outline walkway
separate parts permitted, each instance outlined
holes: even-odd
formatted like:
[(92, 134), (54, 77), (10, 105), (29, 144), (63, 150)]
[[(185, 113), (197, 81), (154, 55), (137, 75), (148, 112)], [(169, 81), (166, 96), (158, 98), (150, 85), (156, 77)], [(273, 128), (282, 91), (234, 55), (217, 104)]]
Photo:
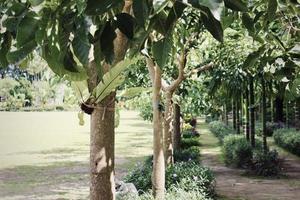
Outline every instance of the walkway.
[(218, 199), (227, 200), (292, 200), (299, 199), (300, 195), (300, 158), (289, 154), (280, 149), (280, 156), (284, 157), (284, 175), (279, 178), (269, 178), (249, 177), (245, 175), (245, 171), (226, 167), (222, 161), (221, 153), (221, 149), (218, 141), (208, 129), (208, 125), (202, 122), (198, 125), (201, 135), (200, 139), (201, 143), (201, 151), (202, 161), (204, 165), (209, 167), (214, 171), (216, 178), (216, 188), (218, 196)]

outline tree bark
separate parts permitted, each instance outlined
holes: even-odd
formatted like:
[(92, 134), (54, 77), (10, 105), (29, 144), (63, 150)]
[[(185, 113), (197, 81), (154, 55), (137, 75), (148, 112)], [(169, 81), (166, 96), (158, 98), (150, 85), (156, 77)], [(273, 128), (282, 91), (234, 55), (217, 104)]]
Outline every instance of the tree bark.
[(176, 102), (174, 105), (174, 110), (173, 117), (174, 115), (173, 126), (173, 148), (174, 150), (178, 150), (180, 146), (181, 138), (180, 121), (180, 107)]
[[(90, 176), (91, 180), (90, 189), (90, 200), (115, 200), (114, 167), (114, 157), (115, 133), (114, 129), (115, 119), (115, 92), (113, 92), (95, 106), (94, 110), (91, 115), (90, 134)], [(124, 59), (128, 46), (128, 38), (121, 31), (117, 29), (115, 34), (117, 35), (113, 43), (114, 45), (114, 61), (112, 65), (104, 64), (102, 70), (105, 74), (112, 67), (119, 62)], [(98, 77), (96, 62), (92, 61), (88, 67), (88, 84), (89, 92), (92, 92), (102, 78), (103, 77)], [(130, 13), (132, 2), (131, 0), (126, 0), (123, 8), (123, 12)]]
[(249, 93), (248, 86), (246, 87), (245, 98), (245, 103), (246, 111), (245, 113), (246, 117), (245, 132), (247, 141), (250, 141), (249, 128), (249, 120), (250, 116), (249, 107)]
[(155, 64), (151, 58), (146, 56), (147, 66), (152, 84), (153, 93), (152, 94), (153, 119), (153, 160), (152, 183), (152, 190), (153, 194), (156, 199), (164, 199), (165, 181), (165, 165), (164, 144), (163, 129), (162, 120), (161, 95), (162, 84), (161, 71), (159, 67)]
[(289, 129), (290, 126), (289, 115), (289, 101), (286, 101), (286, 125)]
[(249, 95), (250, 111), (250, 139), (252, 147), (255, 147), (255, 112), (254, 91), (253, 77), (249, 77)]
[(115, 108), (114, 98), (115, 94), (113, 93), (106, 98), (99, 106), (95, 108), (91, 116), (91, 122), (90, 153), (90, 175), (91, 179), (90, 194), (90, 199), (95, 200), (111, 200), (115, 199), (114, 167), (114, 143), (115, 139), (114, 134), (114, 106)]
[(262, 94), (262, 121), (263, 129), (262, 127), (263, 137), (263, 147), (265, 154), (267, 151), (267, 141), (266, 124), (267, 111), (266, 104), (266, 87), (264, 77), (261, 78)]
[(224, 110), (225, 114), (224, 112), (225, 116), (225, 123), (228, 127), (228, 115), (227, 106), (226, 102), (224, 106)]
[(239, 134), (240, 134), (240, 100), (239, 95), (236, 100), (236, 133)]
[(165, 154), (166, 166), (167, 166), (174, 163), (173, 156), (173, 146), (172, 131), (173, 133), (171, 126), (173, 114), (172, 111), (172, 104), (171, 102), (173, 93), (169, 91), (166, 91), (165, 96), (166, 96), (165, 103), (164, 123), (164, 130), (165, 138), (164, 136)]
[(284, 108), (283, 103), (283, 98), (278, 96), (278, 97), (275, 98), (275, 122), (283, 122), (284, 120), (284, 119), (283, 116), (284, 118), (283, 106)]
[(232, 101), (232, 108), (233, 122), (233, 127), (236, 131), (236, 104), (234, 98)]
[(164, 199), (165, 181), (165, 164), (163, 144), (162, 118), (161, 110), (160, 106), (161, 84), (161, 73), (160, 69), (156, 65), (155, 70), (155, 75), (153, 83), (153, 101), (152, 99), (153, 107), (153, 139), (154, 143), (153, 154), (153, 163), (152, 182), (152, 186), (153, 194), (156, 199)]

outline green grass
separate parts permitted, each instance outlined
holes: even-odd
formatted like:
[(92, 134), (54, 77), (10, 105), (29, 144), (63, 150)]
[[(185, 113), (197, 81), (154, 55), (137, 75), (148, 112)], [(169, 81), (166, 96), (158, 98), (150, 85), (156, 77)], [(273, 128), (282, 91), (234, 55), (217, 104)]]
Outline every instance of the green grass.
[[(22, 199), (86, 199), (89, 191), (89, 175), (88, 171), (89, 161), (89, 116), (85, 115), (85, 126), (78, 126), (77, 112), (0, 112), (0, 119), (1, 123), (0, 130), (0, 178), (0, 193), (5, 196), (23, 195)], [(129, 169), (152, 153), (152, 125), (142, 120), (136, 112), (128, 111), (121, 111), (121, 118), (120, 125), (116, 130), (116, 142), (115, 146), (116, 164), (116, 171), (118, 176), (122, 176)]]

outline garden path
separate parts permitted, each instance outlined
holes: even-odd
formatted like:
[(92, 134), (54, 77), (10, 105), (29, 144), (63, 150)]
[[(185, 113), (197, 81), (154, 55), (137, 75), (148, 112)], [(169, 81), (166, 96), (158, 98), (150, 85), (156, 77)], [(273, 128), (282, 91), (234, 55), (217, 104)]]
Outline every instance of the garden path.
[(294, 200), (299, 199), (300, 195), (300, 158), (290, 154), (278, 147), (275, 147), (271, 139), (270, 142), (270, 146), (279, 150), (280, 156), (283, 160), (283, 175), (278, 178), (263, 178), (251, 176), (247, 176), (244, 170), (230, 168), (225, 166), (221, 156), (221, 148), (216, 137), (208, 130), (208, 125), (201, 120), (197, 127), (201, 134), (200, 140), (201, 142), (201, 149), (202, 163), (206, 166), (210, 167), (215, 174), (216, 178), (216, 190), (218, 195), (218, 199), (227, 200)]

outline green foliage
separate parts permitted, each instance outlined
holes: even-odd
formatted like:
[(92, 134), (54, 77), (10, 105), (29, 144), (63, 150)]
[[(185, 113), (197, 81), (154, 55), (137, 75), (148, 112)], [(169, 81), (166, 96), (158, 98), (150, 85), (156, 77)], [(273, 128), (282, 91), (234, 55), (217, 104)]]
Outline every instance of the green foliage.
[(166, 188), (167, 190), (173, 186), (184, 189), (186, 191), (191, 191), (195, 190), (199, 191), (204, 195), (208, 197), (214, 195), (214, 182), (215, 180), (212, 171), (205, 167), (199, 166), (199, 163), (191, 161), (187, 161), (189, 162), (178, 162), (171, 166), (167, 168), (166, 173)]
[[(212, 200), (212, 198), (206, 197), (200, 192), (196, 190), (194, 191), (185, 191), (184, 189), (173, 187), (173, 188), (166, 192), (165, 199), (170, 200), (208, 200)], [(136, 195), (134, 196), (130, 196), (130, 195), (123, 198), (121, 199), (124, 200), (154, 200), (154, 198), (151, 192), (149, 192), (142, 194), (143, 195), (137, 197)]]
[(273, 135), (275, 143), (281, 147), (292, 153), (297, 155), (300, 156), (300, 132), (295, 130), (296, 129), (279, 129), (275, 131)]
[(200, 138), (194, 137), (190, 138), (182, 138), (181, 140), (180, 147), (183, 149), (187, 149), (194, 146), (199, 147), (201, 145), (199, 139)]
[(124, 178), (124, 181), (127, 182), (133, 183), (139, 192), (141, 194), (151, 189), (152, 185), (151, 181), (152, 169), (152, 156), (150, 157), (148, 157), (146, 161), (142, 163), (138, 163), (133, 169), (128, 172)]
[(117, 87), (121, 84), (122, 84), (125, 78), (125, 77), (120, 74), (127, 68), (127, 67), (136, 62), (137, 62), (137, 58), (133, 59), (127, 59), (123, 61), (121, 61), (104, 75), (101, 82), (95, 87), (93, 91), (93, 95), (96, 101), (96, 102), (100, 102)]
[(246, 167), (250, 165), (251, 163), (253, 152), (252, 153), (252, 148), (250, 144), (246, 139), (244, 136), (234, 135), (229, 135), (224, 138), (224, 142), (222, 148), (222, 150), (226, 164), (229, 165), (236, 167)]
[(234, 134), (234, 130), (233, 129), (222, 122), (220, 121), (214, 121), (210, 123), (209, 126), (210, 131), (218, 138), (221, 143), (222, 143), (225, 137), (231, 134)]
[(200, 163), (200, 148), (197, 146), (191, 146), (191, 147), (181, 150), (174, 151), (174, 161), (177, 162), (188, 161), (193, 160), (195, 162)]
[(281, 171), (281, 165), (277, 150), (273, 150), (269, 151), (266, 153), (262, 151), (257, 151), (257, 150), (253, 152), (252, 166), (251, 168), (255, 175), (262, 176), (274, 176), (278, 175)]

